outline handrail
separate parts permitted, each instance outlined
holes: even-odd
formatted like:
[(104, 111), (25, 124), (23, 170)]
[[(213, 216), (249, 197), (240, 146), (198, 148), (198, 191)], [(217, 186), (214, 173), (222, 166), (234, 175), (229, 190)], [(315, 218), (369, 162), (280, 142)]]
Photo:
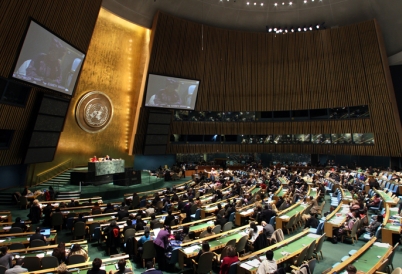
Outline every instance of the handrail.
[(73, 164), (73, 160), (69, 159), (49, 169), (39, 173), (35, 175), (35, 181), (34, 186), (40, 185), (41, 184), (63, 173), (67, 170), (74, 167)]

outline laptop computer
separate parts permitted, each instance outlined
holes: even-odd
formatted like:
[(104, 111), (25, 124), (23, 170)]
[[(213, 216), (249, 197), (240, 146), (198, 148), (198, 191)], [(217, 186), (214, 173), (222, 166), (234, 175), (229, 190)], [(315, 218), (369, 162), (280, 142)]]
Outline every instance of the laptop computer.
[(50, 229), (41, 229), (40, 232), (41, 235), (46, 236), (50, 236)]

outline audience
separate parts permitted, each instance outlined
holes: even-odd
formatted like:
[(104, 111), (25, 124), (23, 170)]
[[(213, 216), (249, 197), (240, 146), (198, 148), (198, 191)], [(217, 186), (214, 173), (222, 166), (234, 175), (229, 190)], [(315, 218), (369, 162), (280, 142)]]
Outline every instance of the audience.
[(233, 246), (228, 246), (227, 248), (226, 246), (227, 252), (227, 256), (223, 258), (222, 262), (221, 263), (220, 270), (219, 274), (227, 274), (229, 273), (229, 269), (231, 265), (232, 264), (238, 261), (239, 261), (236, 250), (237, 249)]
[(122, 259), (120, 259), (117, 264), (118, 268), (118, 270), (114, 272), (112, 270), (108, 272), (110, 273), (108, 274), (122, 274), (124, 273), (133, 272), (132, 269), (128, 268), (126, 268), (126, 260)]
[(53, 251), (52, 256), (56, 257), (58, 259), (59, 263), (60, 264), (64, 262), (66, 262), (66, 256), (65, 243), (62, 242), (58, 244), (58, 248), (57, 246)]
[(266, 260), (263, 260), (258, 268), (257, 273), (258, 274), (273, 274), (278, 269), (276, 261), (272, 258), (274, 258), (274, 253), (272, 250), (268, 250), (265, 255), (266, 255)]
[(33, 240), (37, 240), (38, 239), (44, 241), (46, 244), (46, 238), (45, 236), (41, 234), (41, 228), (38, 226), (37, 225), (35, 232), (35, 234), (31, 235), (29, 240), (31, 245)]
[(14, 267), (8, 269), (3, 273), (8, 274), (14, 274), (28, 272), (28, 270), (29, 269), (23, 268), (23, 259), (19, 258), (17, 258), (16, 260), (15, 258), (15, 263)]
[(106, 274), (106, 271), (101, 269), (100, 269), (102, 265), (102, 260), (99, 258), (95, 258), (92, 263), (92, 268), (86, 272), (88, 273), (86, 274)]
[(25, 223), (22, 222), (20, 217), (18, 217), (14, 220), (16, 221), (10, 226), (13, 227), (18, 227), (22, 229), (22, 233), (23, 232), (29, 231), (28, 230), (27, 224), (26, 226)]
[(84, 257), (86, 261), (88, 259), (88, 255), (87, 251), (86, 251), (82, 248), (80, 244), (73, 244), (71, 247), (71, 251), (69, 253), (67, 257), (67, 262), (70, 263), (69, 260), (69, 258), (73, 255), (80, 255)]
[(7, 246), (4, 246), (0, 247), (0, 264), (8, 269), (12, 267), (13, 265), (12, 263), (13, 257), (11, 253), (8, 253), (8, 248)]

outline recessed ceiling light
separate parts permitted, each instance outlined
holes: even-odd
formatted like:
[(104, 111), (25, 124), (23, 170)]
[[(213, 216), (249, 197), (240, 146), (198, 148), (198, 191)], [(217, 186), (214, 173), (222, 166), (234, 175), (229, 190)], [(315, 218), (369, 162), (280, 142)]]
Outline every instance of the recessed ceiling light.
[(285, 5), (285, 2), (282, 2), (282, 5)]
[(307, 3), (307, 0), (304, 0), (304, 3)]
[(255, 5), (258, 3), (254, 2), (254, 6)]
[(262, 6), (265, 4), (261, 3), (261, 7)]
[(249, 5), (249, 2), (247, 2), (247, 5)]
[(289, 1), (289, 5), (292, 5), (294, 3), (290, 2)]
[(277, 6), (277, 3), (275, 3), (274, 6)]

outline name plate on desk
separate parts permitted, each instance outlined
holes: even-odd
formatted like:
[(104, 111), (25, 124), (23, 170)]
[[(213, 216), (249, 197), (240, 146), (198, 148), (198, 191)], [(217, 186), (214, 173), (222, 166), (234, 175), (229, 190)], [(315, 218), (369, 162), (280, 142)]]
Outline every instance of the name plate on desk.
[(113, 161), (93, 162), (89, 162), (88, 165), (88, 172), (94, 172), (96, 177), (97, 176), (106, 175), (110, 174), (123, 173), (125, 172), (125, 161), (123, 160), (111, 160)]

